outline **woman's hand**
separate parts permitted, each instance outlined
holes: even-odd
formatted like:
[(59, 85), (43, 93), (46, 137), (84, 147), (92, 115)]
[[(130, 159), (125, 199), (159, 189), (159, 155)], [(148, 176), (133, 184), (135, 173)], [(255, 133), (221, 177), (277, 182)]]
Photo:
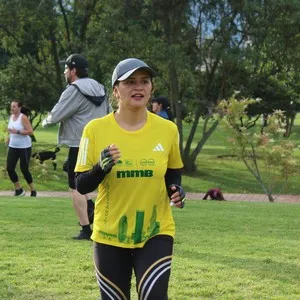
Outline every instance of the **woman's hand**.
[(99, 162), (100, 166), (105, 174), (108, 174), (111, 170), (114, 165), (118, 162), (121, 156), (121, 154), (118, 147), (116, 145), (112, 144), (104, 149), (101, 153), (100, 156), (100, 160)]
[(179, 208), (183, 208), (185, 204), (185, 197), (186, 193), (184, 191), (182, 187), (176, 184), (173, 184), (169, 186), (169, 188), (172, 194), (171, 193), (170, 200), (171, 200), (170, 204), (171, 206), (175, 206)]
[(18, 134), (18, 130), (17, 130), (14, 128), (8, 128), (8, 132), (12, 134)]

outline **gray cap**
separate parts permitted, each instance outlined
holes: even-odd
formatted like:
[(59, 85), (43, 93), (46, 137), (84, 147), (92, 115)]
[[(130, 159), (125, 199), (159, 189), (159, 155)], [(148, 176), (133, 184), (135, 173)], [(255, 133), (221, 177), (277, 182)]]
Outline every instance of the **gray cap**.
[(144, 62), (141, 60), (134, 58), (129, 58), (119, 62), (117, 66), (115, 68), (112, 77), (112, 86), (113, 88), (117, 81), (122, 81), (126, 79), (133, 73), (137, 70), (139, 69), (143, 69), (149, 72), (149, 73), (151, 77), (155, 77), (156, 75), (155, 71), (151, 68)]

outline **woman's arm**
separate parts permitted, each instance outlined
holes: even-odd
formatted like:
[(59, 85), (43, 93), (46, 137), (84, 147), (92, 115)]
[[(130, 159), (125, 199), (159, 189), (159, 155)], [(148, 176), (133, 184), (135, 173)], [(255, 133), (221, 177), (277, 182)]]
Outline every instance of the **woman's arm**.
[(171, 191), (169, 189), (170, 186), (174, 184), (178, 185), (179, 187), (181, 184), (181, 174), (182, 170), (180, 169), (170, 169), (168, 168), (165, 175), (165, 182), (166, 186), (169, 196), (170, 196)]
[(76, 175), (76, 188), (79, 193), (83, 194), (83, 195), (91, 192), (95, 190), (103, 180), (106, 174), (104, 172), (100, 166), (98, 162), (91, 170), (83, 172), (77, 172)]
[(16, 132), (19, 134), (26, 135), (32, 135), (33, 133), (33, 129), (31, 124), (27, 116), (23, 114), (21, 120), (24, 127), (24, 129), (19, 131), (20, 132)]
[(179, 208), (183, 208), (185, 204), (185, 196), (186, 194), (181, 186), (181, 175), (182, 169), (170, 169), (168, 168), (165, 175), (165, 182), (168, 195), (169, 196), (171, 201), (171, 205)]
[(76, 172), (76, 188), (78, 192), (82, 194), (86, 194), (91, 192), (95, 190), (103, 180), (106, 174), (110, 172), (112, 168), (118, 161), (120, 157), (120, 151), (116, 145), (112, 144), (104, 149), (101, 153), (100, 157), (100, 161), (90, 170), (82, 172)]

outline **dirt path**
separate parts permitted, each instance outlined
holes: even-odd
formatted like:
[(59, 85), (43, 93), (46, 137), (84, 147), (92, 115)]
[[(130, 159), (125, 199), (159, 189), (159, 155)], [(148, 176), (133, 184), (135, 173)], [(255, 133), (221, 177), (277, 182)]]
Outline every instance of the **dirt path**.
[[(224, 193), (224, 196), (227, 201), (238, 201), (259, 202), (269, 202), (267, 196), (263, 194), (236, 194)], [(274, 195), (275, 199), (275, 202), (288, 203), (296, 203), (300, 204), (300, 195)], [(45, 191), (38, 191), (38, 197), (62, 197), (69, 198), (69, 192)], [(204, 193), (187, 193), (187, 199), (198, 200), (202, 200)], [(0, 196), (13, 196), (13, 191), (0, 191)], [(96, 197), (96, 193), (92, 193), (92, 197), (94, 198)], [(31, 195), (28, 191), (25, 197)]]

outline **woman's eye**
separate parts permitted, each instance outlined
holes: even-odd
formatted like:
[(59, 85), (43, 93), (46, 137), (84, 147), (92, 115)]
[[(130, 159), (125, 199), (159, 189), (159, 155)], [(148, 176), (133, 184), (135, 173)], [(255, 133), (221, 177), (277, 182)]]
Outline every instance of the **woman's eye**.
[(126, 79), (125, 84), (130, 85), (135, 85), (139, 83), (140, 84), (145, 84), (145, 85), (150, 83), (151, 82), (150, 79), (142, 79), (141, 81), (133, 80), (129, 80), (131, 79), (127, 80)]
[(124, 82), (127, 83), (125, 84), (131, 85), (135, 84), (135, 81), (133, 80), (128, 80)]

